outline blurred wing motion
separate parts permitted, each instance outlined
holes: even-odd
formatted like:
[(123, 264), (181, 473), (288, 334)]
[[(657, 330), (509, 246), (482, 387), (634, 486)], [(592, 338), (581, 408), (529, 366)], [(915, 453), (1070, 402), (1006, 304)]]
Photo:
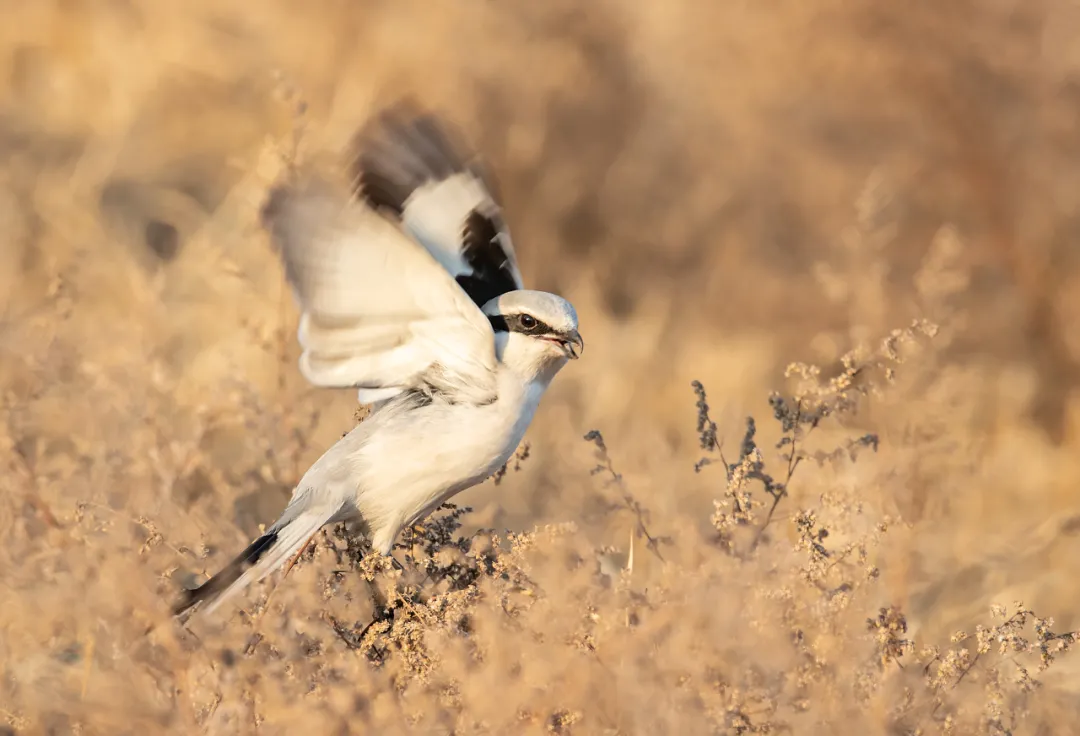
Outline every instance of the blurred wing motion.
[(394, 224), (326, 182), (313, 179), (276, 188), (264, 209), (264, 219), (282, 258), (287, 276), (302, 310), (298, 338), (303, 351), (300, 361), (301, 372), (314, 386), (359, 388), (360, 402), (373, 403), (424, 385), (482, 403), (494, 397), (495, 352), (491, 328), (485, 317), (438, 263)]
[(263, 222), (281, 256), (287, 276), (302, 309), (299, 336), (302, 374), (315, 386), (359, 388), (359, 401), (372, 404), (413, 388), (426, 387), (478, 403), (493, 401), (495, 357), (492, 329), (479, 307), (493, 297), (522, 287), (509, 234), (491, 191), (490, 180), (451, 143), (449, 133), (435, 117), (395, 107), (375, 118), (357, 137), (353, 171), (356, 196), (325, 180), (302, 176), (274, 188), (263, 210)]
[(355, 159), (352, 172), (357, 193), (369, 206), (387, 212), (443, 266), (478, 306), (504, 293), (524, 288), (509, 231), (502, 216), (492, 177), (482, 170), (479, 159), (433, 115), (418, 113), (410, 103), (403, 103), (374, 118), (359, 134), (354, 142)]
[[(406, 391), (444, 394), (452, 404), (492, 405), (498, 397), (494, 328), (480, 308), (494, 297), (522, 287), (513, 248), (489, 179), (455, 147), (437, 119), (398, 107), (375, 118), (358, 136), (350, 183), (308, 172), (295, 173), (271, 191), (261, 216), (300, 306), (301, 373), (315, 386), (358, 388), (361, 403), (380, 403)], [(178, 615), (203, 602), (211, 609), (251, 582), (262, 578), (295, 557), (325, 524), (359, 515), (356, 445), (339, 441), (303, 476), (280, 519), (221, 571), (199, 587), (186, 592), (173, 610)], [(443, 452), (432, 456), (429, 476), (434, 488), (402, 488), (394, 481), (364, 491), (375, 496), (361, 516), (375, 525), (375, 545), (386, 555), (418, 492), (436, 494), (419, 498), (420, 507), (439, 497), (444, 485), (460, 482), (455, 464), (472, 461), (448, 458), (446, 449), (504, 444), (505, 437), (471, 437), (450, 412), (435, 412), (443, 424), (419, 434), (443, 439)], [(491, 411), (519, 412), (517, 405), (509, 401)], [(412, 442), (417, 423), (399, 429)], [(387, 520), (378, 517), (379, 502), (389, 509)], [(404, 492), (404, 501), (376, 495)], [(432, 421), (426, 413), (414, 420), (421, 425)]]

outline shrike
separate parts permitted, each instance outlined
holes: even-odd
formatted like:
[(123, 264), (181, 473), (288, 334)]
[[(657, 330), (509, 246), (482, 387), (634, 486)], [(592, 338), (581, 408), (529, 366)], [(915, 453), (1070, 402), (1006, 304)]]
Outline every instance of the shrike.
[(397, 105), (375, 117), (356, 138), (347, 182), (330, 176), (294, 172), (272, 189), (262, 211), (262, 221), (279, 256), (302, 313), (298, 332), (301, 374), (316, 387), (357, 387), (360, 403), (372, 404), (372, 413), (317, 460), (302, 477), (282, 515), (227, 566), (196, 589), (188, 590), (173, 611), (178, 615), (201, 603), (208, 613), (243, 588), (294, 560), (324, 524), (357, 521), (377, 552), (388, 555), (400, 530), (423, 518), (454, 495), (483, 481), (505, 464), (521, 440), (548, 385), (564, 365), (584, 348), (574, 307), (558, 295), (524, 289), (514, 251), (491, 178), (439, 118)]

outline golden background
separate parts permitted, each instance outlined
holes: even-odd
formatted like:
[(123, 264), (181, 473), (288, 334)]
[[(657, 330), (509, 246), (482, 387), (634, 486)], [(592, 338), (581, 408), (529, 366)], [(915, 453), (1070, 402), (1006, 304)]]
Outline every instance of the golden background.
[[(353, 422), (354, 393), (312, 390), (296, 372), (296, 310), (255, 215), (284, 158), (340, 149), (369, 114), (407, 93), (458, 121), (495, 169), (527, 285), (564, 294), (577, 307), (587, 351), (558, 377), (527, 437), (532, 451), (520, 471), (462, 494), (474, 525), (510, 530), (574, 521), (590, 544), (625, 545), (629, 522), (601, 511), (587, 430), (602, 430), (613, 461), (656, 527), (685, 546), (707, 536), (713, 501), (724, 483), (692, 472), (698, 456), (692, 379), (703, 381), (727, 447), (737, 447), (747, 413), (775, 440), (766, 399), (796, 359), (834, 368), (844, 351), (925, 315), (916, 282), (934, 243), (952, 237), (957, 245), (947, 339), (923, 372), (852, 421), (882, 436), (868, 474), (844, 479), (911, 525), (873, 606), (901, 605), (917, 635), (938, 641), (984, 617), (991, 603), (1022, 600), (1062, 630), (1078, 628), (1080, 381), (1080, 9), (1063, 0), (736, 2), (407, 2), (324, 0), (311, 2), (0, 1), (0, 439), (0, 720), (18, 733), (227, 732), (297, 728), (319, 710), (327, 733), (343, 726), (292, 691), (289, 676), (257, 668), (252, 720), (224, 726), (188, 708), (160, 673), (194, 672), (189, 654), (142, 654), (145, 627), (166, 620), (168, 598), (198, 572), (212, 572), (278, 514), (299, 475)], [(1065, 657), (1046, 675), (1045, 702), (1068, 703), (1080, 690), (1075, 666)], [(625, 732), (707, 728), (686, 712), (663, 721), (664, 699), (650, 704), (654, 726)], [(738, 632), (738, 609), (696, 630), (712, 639)], [(384, 687), (369, 672), (341, 687), (349, 691)], [(217, 644), (248, 636), (235, 625), (218, 632)], [(725, 608), (723, 588), (708, 591), (704, 606)], [(572, 731), (603, 734), (586, 713)], [(792, 505), (818, 493), (792, 483)], [(694, 627), (673, 602), (672, 625)], [(1052, 733), (1068, 733), (1074, 720), (1057, 720)], [(392, 733), (395, 719), (369, 721)]]

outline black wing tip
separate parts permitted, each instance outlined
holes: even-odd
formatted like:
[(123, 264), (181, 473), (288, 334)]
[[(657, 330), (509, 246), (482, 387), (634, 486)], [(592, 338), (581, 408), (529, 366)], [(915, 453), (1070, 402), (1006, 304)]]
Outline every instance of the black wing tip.
[(384, 209), (389, 211), (399, 218), (403, 215), (405, 204), (415, 187), (397, 182), (375, 169), (364, 167), (357, 167), (354, 176), (354, 192), (370, 207), (377, 210)]
[(353, 138), (350, 167), (355, 194), (370, 207), (402, 217), (409, 199), (417, 189), (432, 181), (440, 181), (460, 173), (470, 174), (485, 188), (491, 200), (486, 207), (474, 209), (465, 214), (460, 238), (461, 257), (472, 271), (456, 275), (456, 281), (474, 303), (481, 307), (495, 297), (520, 288), (506, 226), (501, 216), (497, 184), (461, 131), (444, 116), (420, 105), (415, 98), (407, 96), (383, 109), (368, 120)]
[(413, 97), (407, 96), (389, 105), (372, 116), (363, 124), (354, 137), (353, 144), (357, 153), (369, 152), (390, 144), (408, 145), (411, 150), (428, 154), (423, 161), (434, 168), (453, 167), (452, 170), (465, 170), (468, 161), (474, 153), (459, 129), (451, 123), (448, 115), (422, 105)]
[(179, 599), (172, 607), (172, 616), (181, 616), (199, 604), (213, 599), (223, 592), (240, 578), (247, 569), (254, 565), (277, 540), (278, 536), (276, 531), (271, 531), (257, 538), (242, 552), (220, 571), (196, 588), (183, 590)]
[(368, 120), (353, 137), (351, 148), (351, 173), (355, 193), (372, 207), (385, 208), (400, 216), (406, 200), (416, 189), (429, 181), (439, 181), (459, 173), (470, 173), (479, 178), (494, 199), (496, 195), (493, 178), (482, 167), (475, 152), (460, 129), (451, 123), (447, 116), (423, 106), (413, 97), (407, 96), (384, 108)]

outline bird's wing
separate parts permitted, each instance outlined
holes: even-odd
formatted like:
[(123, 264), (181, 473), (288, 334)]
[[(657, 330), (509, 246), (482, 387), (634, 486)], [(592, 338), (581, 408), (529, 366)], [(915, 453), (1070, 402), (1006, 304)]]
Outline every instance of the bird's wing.
[(352, 196), (347, 187), (327, 177), (297, 175), (273, 188), (261, 215), (284, 264), (287, 277), (302, 310), (298, 339), (303, 349), (299, 368), (312, 384), (325, 387), (358, 387), (361, 402), (375, 403), (422, 384), (453, 393), (458, 400), (483, 403), (494, 398), (496, 358), (491, 324), (437, 260), (392, 222)]
[(374, 117), (354, 138), (352, 175), (356, 193), (373, 208), (385, 211), (402, 225), (452, 276), (478, 307), (500, 294), (524, 288), (510, 234), (502, 215), (494, 180), (456, 132), (434, 115), (421, 112), (407, 100)]

